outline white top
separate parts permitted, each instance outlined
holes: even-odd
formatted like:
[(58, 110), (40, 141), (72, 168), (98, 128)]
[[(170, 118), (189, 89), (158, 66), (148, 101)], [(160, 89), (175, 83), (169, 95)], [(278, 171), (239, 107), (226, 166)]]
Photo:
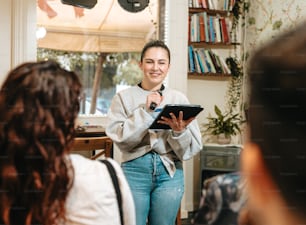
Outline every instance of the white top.
[[(74, 170), (75, 176), (73, 186), (68, 195), (66, 205), (67, 215), (67, 225), (120, 225), (120, 217), (115, 190), (107, 168), (104, 164), (96, 160), (91, 160), (76, 154), (71, 154), (70, 156)], [(111, 159), (108, 159), (115, 168), (118, 178), (121, 191), (123, 204), (122, 205), (124, 217), (124, 225), (135, 225), (135, 207), (130, 189), (119, 164), (115, 161)]]

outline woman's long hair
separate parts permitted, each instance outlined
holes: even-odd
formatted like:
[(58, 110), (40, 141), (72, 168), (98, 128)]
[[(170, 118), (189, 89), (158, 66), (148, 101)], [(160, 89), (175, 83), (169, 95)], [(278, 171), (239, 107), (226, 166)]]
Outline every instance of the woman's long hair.
[(74, 172), (67, 154), (73, 142), (75, 120), (79, 111), (79, 99), (81, 84), (76, 74), (63, 69), (55, 62), (46, 61), (44, 62), (36, 62), (24, 63), (9, 73), (0, 91), (0, 214), (0, 222), (9, 225), (22, 224), (42, 224), (47, 225), (63, 223), (65, 219), (65, 201), (73, 182)]

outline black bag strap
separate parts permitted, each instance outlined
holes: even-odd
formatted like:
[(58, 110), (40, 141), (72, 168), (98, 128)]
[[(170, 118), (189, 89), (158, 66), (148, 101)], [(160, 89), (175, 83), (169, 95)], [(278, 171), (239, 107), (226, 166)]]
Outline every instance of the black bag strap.
[(123, 217), (122, 202), (122, 198), (120, 189), (119, 184), (118, 178), (117, 177), (116, 172), (112, 164), (107, 160), (99, 160), (107, 166), (109, 172), (112, 179), (113, 185), (115, 189), (117, 198), (118, 205), (119, 209), (121, 225), (124, 225)]

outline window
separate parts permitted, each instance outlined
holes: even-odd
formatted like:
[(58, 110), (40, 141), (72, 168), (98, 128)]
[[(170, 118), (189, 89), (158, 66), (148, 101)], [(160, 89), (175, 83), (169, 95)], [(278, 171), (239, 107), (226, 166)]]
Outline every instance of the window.
[(140, 52), (144, 44), (150, 39), (156, 39), (159, 35), (158, 23), (159, 9), (158, 0), (150, 0), (148, 6), (142, 11), (135, 13), (125, 11), (119, 4), (117, 0), (101, 0), (91, 9), (73, 6), (64, 4), (59, 0), (37, 0), (37, 58), (40, 60), (49, 59), (53, 59), (57, 61), (67, 69), (76, 71), (79, 75), (83, 85), (83, 99), (80, 113), (89, 114), (106, 114), (112, 98), (116, 92), (131, 85), (136, 84), (141, 78), (142, 74), (138, 67), (138, 63), (140, 56)]

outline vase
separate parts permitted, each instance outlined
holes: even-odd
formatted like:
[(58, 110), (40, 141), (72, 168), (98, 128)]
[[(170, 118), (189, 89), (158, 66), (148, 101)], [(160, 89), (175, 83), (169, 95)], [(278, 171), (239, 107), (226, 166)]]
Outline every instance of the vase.
[(220, 134), (218, 135), (217, 136), (217, 143), (220, 144), (224, 144), (222, 145), (226, 144), (229, 144), (231, 141), (231, 137), (230, 135)]

